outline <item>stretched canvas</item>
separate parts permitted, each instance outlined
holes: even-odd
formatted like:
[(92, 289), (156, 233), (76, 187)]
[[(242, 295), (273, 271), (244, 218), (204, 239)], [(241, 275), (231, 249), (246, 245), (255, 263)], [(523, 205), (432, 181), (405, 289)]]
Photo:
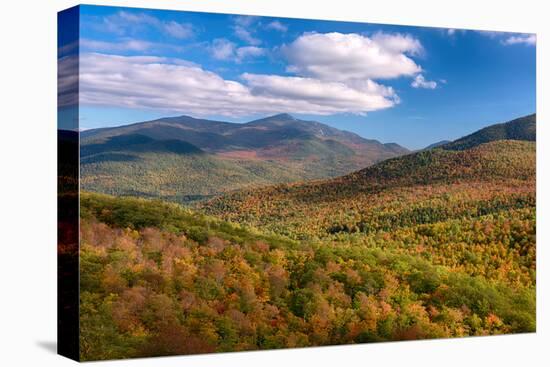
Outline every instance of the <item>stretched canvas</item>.
[(534, 34), (114, 7), (85, 5), (59, 12), (58, 63), (58, 212), (59, 354), (81, 361), (461, 337), (535, 332), (536, 264), (536, 105), (535, 70), (536, 38)]

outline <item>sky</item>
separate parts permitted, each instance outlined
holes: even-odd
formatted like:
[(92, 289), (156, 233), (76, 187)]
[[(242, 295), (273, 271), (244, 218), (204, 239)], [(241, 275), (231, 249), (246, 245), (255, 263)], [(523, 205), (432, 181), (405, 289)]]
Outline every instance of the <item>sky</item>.
[[(418, 149), (441, 140), (452, 140), (494, 123), (507, 121), (536, 111), (536, 36), (529, 34), (342, 22), (111, 7), (80, 6), (79, 69), (79, 120), (81, 129), (115, 126), (169, 116), (188, 115), (195, 117), (235, 122), (244, 122), (278, 113), (289, 113), (298, 118), (317, 121), (386, 143), (395, 142), (411, 149)], [(60, 79), (71, 64), (71, 53), (60, 52)], [(67, 41), (60, 40), (60, 50), (70, 48)]]

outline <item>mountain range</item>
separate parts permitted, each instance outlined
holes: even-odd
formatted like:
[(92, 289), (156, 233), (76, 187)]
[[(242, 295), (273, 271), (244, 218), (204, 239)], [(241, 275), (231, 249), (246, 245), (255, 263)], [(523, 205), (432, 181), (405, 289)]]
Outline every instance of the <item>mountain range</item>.
[(239, 189), (289, 182), (335, 177), (355, 171), (386, 159), (409, 153), (408, 149), (394, 143), (385, 144), (317, 122), (297, 119), (287, 114), (279, 114), (242, 124), (199, 119), (188, 116), (172, 117), (117, 127), (86, 130), (81, 133), (81, 184), (85, 190), (121, 195), (134, 195), (150, 197), (159, 197), (180, 202), (191, 201)]
[[(352, 175), (379, 162), (387, 161), (376, 167), (385, 167), (396, 158), (403, 156), (399, 161), (416, 167), (413, 159), (431, 159), (452, 156), (441, 151), (460, 151), (469, 150), (482, 144), (503, 140), (521, 140), (533, 142), (536, 138), (536, 114), (529, 115), (507, 122), (489, 126), (457, 140), (436, 142), (419, 152), (414, 153), (394, 143), (385, 144), (317, 122), (297, 119), (287, 114), (280, 114), (242, 124), (198, 119), (187, 116), (172, 117), (117, 127), (88, 130), (81, 133), (81, 184), (84, 190), (113, 194), (160, 198), (185, 203), (200, 201), (231, 192), (288, 183), (327, 179), (342, 180), (341, 176)], [(384, 168), (380, 174), (390, 175)], [(420, 152), (430, 152), (423, 156)]]
[[(365, 153), (373, 155), (371, 159), (375, 160), (394, 154), (403, 154), (409, 150), (394, 143), (383, 144), (375, 140), (363, 138), (356, 134), (334, 128), (318, 122), (297, 119), (288, 114), (279, 114), (241, 124), (201, 119), (197, 119), (189, 116), (171, 117), (117, 127), (86, 130), (80, 134), (84, 144), (93, 141), (104, 141), (110, 137), (129, 135), (143, 135), (159, 141), (170, 140), (179, 140), (192, 144), (209, 153), (231, 152), (235, 155), (242, 151), (252, 151), (260, 157), (271, 158), (288, 157), (294, 154), (299, 154), (304, 145), (292, 145), (291, 142), (309, 141), (326, 144), (328, 149), (337, 150), (343, 150), (350, 149), (357, 153)], [(272, 148), (280, 145), (290, 145), (293, 149), (277, 150)]]

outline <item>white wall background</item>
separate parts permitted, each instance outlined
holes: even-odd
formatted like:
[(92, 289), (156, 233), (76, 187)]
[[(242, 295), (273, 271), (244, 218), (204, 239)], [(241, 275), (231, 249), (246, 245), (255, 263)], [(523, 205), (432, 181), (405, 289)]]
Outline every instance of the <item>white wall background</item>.
[[(56, 322), (56, 11), (78, 4), (76, 1), (54, 0), (39, 1), (14, 0), (2, 2), (0, 42), (0, 283), (0, 366), (62, 366), (74, 363), (55, 354)], [(317, 348), (268, 352), (255, 352), (104, 362), (103, 365), (164, 366), (308, 366), (363, 365), (479, 366), (488, 365), (511, 366), (549, 366), (550, 335), (548, 293), (550, 222), (548, 214), (550, 192), (548, 163), (550, 159), (549, 90), (549, 25), (544, 1), (530, 0), (517, 1), (357, 0), (312, 1), (307, 0), (111, 0), (89, 2), (99, 4), (279, 16), (462, 28), (533, 32), (538, 33), (538, 92), (538, 270), (538, 329), (537, 334)]]

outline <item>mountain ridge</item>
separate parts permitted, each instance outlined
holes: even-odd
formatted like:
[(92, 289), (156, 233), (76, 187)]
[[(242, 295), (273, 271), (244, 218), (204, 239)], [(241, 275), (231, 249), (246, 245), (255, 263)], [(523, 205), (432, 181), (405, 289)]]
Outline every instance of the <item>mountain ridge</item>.
[(515, 140), (536, 141), (536, 113), (524, 116), (506, 122), (490, 125), (475, 132), (455, 140), (447, 144), (441, 145), (440, 148), (448, 150), (465, 150), (487, 142), (501, 140)]
[(84, 131), (81, 136), (82, 185), (87, 190), (119, 195), (158, 196), (172, 200), (179, 197), (201, 198), (240, 189), (287, 182), (336, 177), (389, 158), (408, 153), (407, 149), (393, 143), (384, 144), (378, 141), (365, 139), (356, 134), (334, 128), (318, 122), (301, 120), (287, 114), (279, 114), (241, 124), (218, 121), (196, 119), (187, 115), (154, 120), (117, 127)]
[[(141, 129), (142, 128), (147, 129), (153, 125), (161, 125), (175, 127), (186, 130), (191, 130), (199, 132), (211, 132), (225, 136), (230, 136), (236, 133), (240, 130), (245, 130), (253, 128), (265, 128), (271, 126), (281, 128), (288, 128), (290, 124), (299, 125), (300, 129), (296, 129), (316, 135), (327, 136), (334, 136), (351, 139), (356, 143), (361, 142), (366, 142), (378, 144), (382, 146), (391, 146), (395, 150), (399, 150), (402, 152), (408, 152), (408, 149), (393, 142), (386, 143), (382, 143), (377, 140), (365, 138), (353, 132), (338, 129), (316, 121), (304, 120), (298, 119), (287, 113), (268, 116), (243, 123), (236, 123), (205, 119), (201, 119), (186, 115), (169, 117), (112, 127), (92, 129), (85, 130), (81, 133), (81, 137), (85, 143), (93, 139), (100, 139), (119, 134), (111, 134), (118, 131), (120, 134)], [(149, 136), (155, 138), (154, 134), (147, 130), (143, 135)], [(186, 140), (182, 136), (180, 140)], [(195, 144), (202, 148), (199, 144)]]

